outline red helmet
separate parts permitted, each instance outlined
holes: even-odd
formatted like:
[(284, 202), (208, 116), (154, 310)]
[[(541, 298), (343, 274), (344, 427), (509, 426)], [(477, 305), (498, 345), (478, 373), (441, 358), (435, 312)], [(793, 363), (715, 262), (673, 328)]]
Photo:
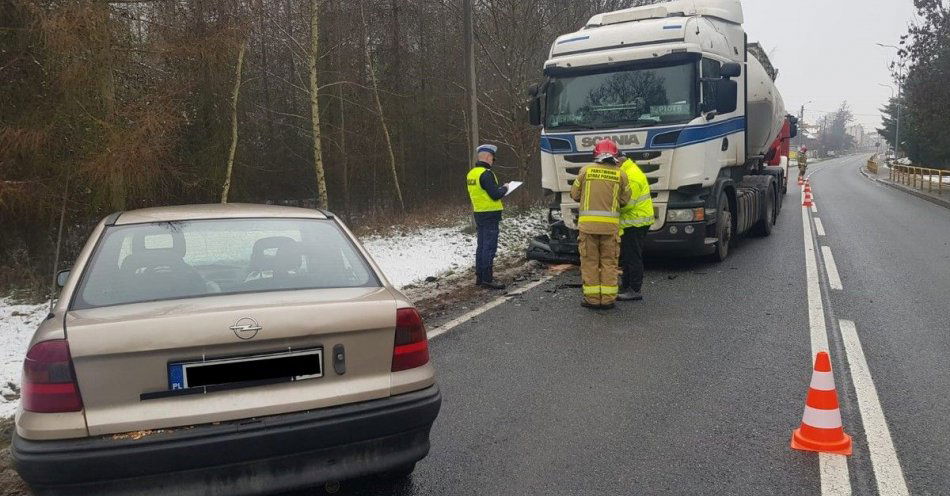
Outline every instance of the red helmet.
[(597, 163), (602, 163), (608, 159), (616, 159), (620, 152), (616, 143), (610, 139), (602, 139), (597, 141), (593, 150), (594, 160)]

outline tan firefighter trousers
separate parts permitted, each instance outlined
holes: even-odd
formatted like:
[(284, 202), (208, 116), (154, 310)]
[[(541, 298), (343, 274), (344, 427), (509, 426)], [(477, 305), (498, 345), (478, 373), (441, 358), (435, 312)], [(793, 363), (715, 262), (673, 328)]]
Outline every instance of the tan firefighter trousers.
[(620, 248), (620, 238), (618, 233), (608, 234), (589, 234), (581, 232), (578, 238), (581, 266), (582, 283), (584, 298), (587, 303), (594, 305), (608, 305), (615, 302), (618, 291), (618, 260)]

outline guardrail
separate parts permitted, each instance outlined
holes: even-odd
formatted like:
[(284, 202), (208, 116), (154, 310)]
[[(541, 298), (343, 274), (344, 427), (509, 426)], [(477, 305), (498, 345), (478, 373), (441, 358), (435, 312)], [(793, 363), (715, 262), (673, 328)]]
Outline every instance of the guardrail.
[[(937, 193), (942, 195), (944, 175), (950, 179), (950, 171), (946, 170), (893, 164), (890, 168), (889, 179), (893, 182), (900, 183), (923, 191), (926, 183), (927, 192), (933, 192), (935, 188)], [(936, 188), (933, 186), (936, 181)]]

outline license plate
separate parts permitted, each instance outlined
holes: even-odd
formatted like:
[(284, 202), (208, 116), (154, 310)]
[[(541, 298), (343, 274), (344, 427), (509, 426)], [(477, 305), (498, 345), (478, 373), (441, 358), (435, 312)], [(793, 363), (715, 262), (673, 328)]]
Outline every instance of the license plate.
[(244, 356), (172, 363), (168, 367), (169, 390), (179, 390), (198, 387), (233, 385), (235, 386), (294, 381), (318, 378), (323, 376), (323, 348)]

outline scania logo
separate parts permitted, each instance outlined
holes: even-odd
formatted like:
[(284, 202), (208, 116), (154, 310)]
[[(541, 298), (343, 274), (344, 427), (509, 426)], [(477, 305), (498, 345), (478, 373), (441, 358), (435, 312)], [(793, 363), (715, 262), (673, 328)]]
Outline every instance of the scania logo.
[(593, 136), (589, 136), (581, 138), (581, 146), (587, 148), (591, 148), (595, 146), (597, 141), (604, 139), (611, 139), (621, 147), (640, 146), (641, 144), (638, 134), (627, 134), (625, 135)]
[(262, 328), (255, 320), (249, 317), (246, 317), (239, 320), (233, 325), (229, 327), (239, 339), (246, 340), (254, 338)]

